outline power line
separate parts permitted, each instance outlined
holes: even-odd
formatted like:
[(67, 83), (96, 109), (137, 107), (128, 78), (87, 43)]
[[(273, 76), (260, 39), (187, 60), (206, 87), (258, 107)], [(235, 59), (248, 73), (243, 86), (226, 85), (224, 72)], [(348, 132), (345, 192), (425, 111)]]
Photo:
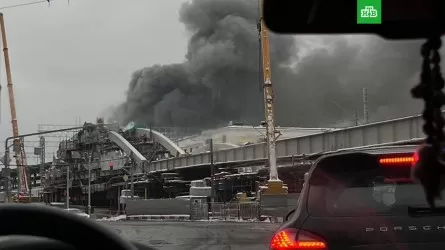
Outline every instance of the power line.
[[(0, 9), (7, 9), (19, 7), (22, 7), (30, 5), (45, 3), (49, 3), (47, 4), (50, 5), (52, 1), (55, 1), (53, 0), (39, 0), (41, 1), (36, 1), (25, 3), (13, 5), (6, 6), (0, 7)], [(69, 3), (69, 0), (68, 1)]]

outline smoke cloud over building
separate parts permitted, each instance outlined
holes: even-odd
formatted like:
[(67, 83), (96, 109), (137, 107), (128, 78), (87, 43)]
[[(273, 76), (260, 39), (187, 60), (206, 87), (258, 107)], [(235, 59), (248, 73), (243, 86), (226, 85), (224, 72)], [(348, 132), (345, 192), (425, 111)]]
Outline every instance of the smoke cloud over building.
[[(155, 65), (134, 71), (129, 84), (126, 101), (114, 109), (114, 119), (124, 123), (131, 121), (154, 126), (211, 127), (226, 125), (229, 120), (245, 121), (257, 125), (264, 117), (262, 97), (259, 39), (257, 25), (259, 14), (257, 0), (192, 0), (182, 6), (179, 12), (180, 20), (191, 35), (188, 42), (188, 50), (184, 62), (170, 65)], [(422, 109), (418, 101), (413, 101), (408, 91), (417, 80), (416, 76), (420, 66), (420, 42), (388, 42), (376, 37), (364, 37), (352, 38), (341, 36), (322, 36), (318, 38), (303, 36), (286, 36), (271, 34), (272, 81), (274, 85), (276, 102), (275, 108), (277, 123), (282, 126), (328, 126), (340, 120), (352, 120), (355, 109), (360, 117), (363, 113), (362, 88), (368, 88), (370, 121), (418, 113)], [(315, 39), (318, 45), (314, 47)]]

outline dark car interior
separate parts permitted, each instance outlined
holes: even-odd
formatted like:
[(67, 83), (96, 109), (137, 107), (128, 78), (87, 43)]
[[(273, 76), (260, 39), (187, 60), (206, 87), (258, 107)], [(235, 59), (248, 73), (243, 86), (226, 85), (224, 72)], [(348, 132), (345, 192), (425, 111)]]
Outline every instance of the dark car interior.
[(7, 204), (0, 206), (0, 221), (2, 221), (2, 227), (0, 227), (0, 243), (1, 249), (9, 250), (42, 249), (57, 249), (61, 250), (80, 249), (97, 249), (99, 243), (102, 249), (128, 250), (135, 249), (153, 249), (151, 247), (136, 243), (131, 243), (125, 240), (112, 231), (104, 227), (93, 221), (65, 212), (61, 210), (48, 207), (29, 204)]

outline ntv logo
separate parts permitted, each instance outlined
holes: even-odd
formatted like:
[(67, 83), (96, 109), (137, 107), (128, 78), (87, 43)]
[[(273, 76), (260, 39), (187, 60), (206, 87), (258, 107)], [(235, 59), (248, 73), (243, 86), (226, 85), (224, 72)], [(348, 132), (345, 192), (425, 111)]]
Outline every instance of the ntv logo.
[(357, 0), (357, 24), (381, 24), (382, 22), (382, 11), (381, 0)]
[(365, 8), (361, 9), (361, 18), (377, 18), (378, 16), (378, 11), (372, 6), (365, 6)]

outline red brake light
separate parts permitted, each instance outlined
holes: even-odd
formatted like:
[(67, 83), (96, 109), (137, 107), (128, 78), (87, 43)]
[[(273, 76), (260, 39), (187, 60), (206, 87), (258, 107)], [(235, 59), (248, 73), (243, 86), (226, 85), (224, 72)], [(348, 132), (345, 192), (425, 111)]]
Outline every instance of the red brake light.
[(414, 160), (413, 165), (419, 161), (419, 154), (417, 150), (414, 152), (413, 159)]
[(416, 162), (417, 158), (414, 154), (413, 156), (408, 156), (390, 157), (383, 157), (379, 159), (379, 163), (383, 165), (404, 165), (409, 164), (410, 166)]
[(293, 229), (286, 229), (276, 233), (273, 237), (271, 241), (270, 248), (272, 250), (300, 250), (309, 249), (326, 250), (327, 248), (325, 241), (311, 233), (305, 231)]

